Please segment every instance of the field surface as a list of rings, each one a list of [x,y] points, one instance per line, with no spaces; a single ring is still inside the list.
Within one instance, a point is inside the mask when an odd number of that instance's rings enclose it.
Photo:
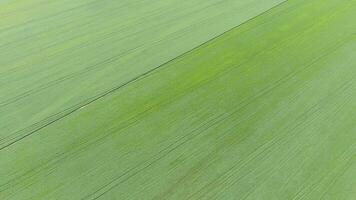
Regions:
[[[0,200],[92,200],[96,199],[111,200],[186,200],[205,199],[234,200],[294,200],[301,199],[356,200],[356,0],[116,0],[0,0]]]

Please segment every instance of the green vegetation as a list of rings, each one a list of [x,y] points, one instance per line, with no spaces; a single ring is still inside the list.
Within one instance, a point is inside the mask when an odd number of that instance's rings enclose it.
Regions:
[[[66,0],[45,2],[41,0],[20,1],[6,2],[0,5],[0,47],[1,53],[0,66],[0,103],[1,109],[0,122],[0,135],[3,139],[0,143],[0,148],[8,145],[79,108],[99,96],[172,59],[206,41],[274,6],[283,0],[254,0],[244,1],[198,0],[183,2],[179,0],[167,0],[143,1],[121,0],[113,2],[108,0],[102,1]]]
[[[1,50],[0,61],[0,199],[191,199],[330,199],[335,200],[356,198],[356,30],[356,2],[352,0],[291,0],[287,1],[257,0],[241,1],[195,0],[184,2],[173,0],[139,1],[52,1],[0,1],[0,46]]]

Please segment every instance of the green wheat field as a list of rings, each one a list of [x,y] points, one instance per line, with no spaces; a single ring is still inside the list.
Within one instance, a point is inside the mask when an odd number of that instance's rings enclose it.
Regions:
[[[227,200],[356,200],[356,0],[33,0],[0,0],[0,200]]]

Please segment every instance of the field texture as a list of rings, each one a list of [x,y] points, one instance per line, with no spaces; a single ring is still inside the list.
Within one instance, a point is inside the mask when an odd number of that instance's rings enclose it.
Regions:
[[[203,199],[234,200],[294,200],[301,199],[356,200],[356,0],[350,0],[87,0],[0,0],[0,200],[92,200],[96,199],[111,200],[189,200]]]

